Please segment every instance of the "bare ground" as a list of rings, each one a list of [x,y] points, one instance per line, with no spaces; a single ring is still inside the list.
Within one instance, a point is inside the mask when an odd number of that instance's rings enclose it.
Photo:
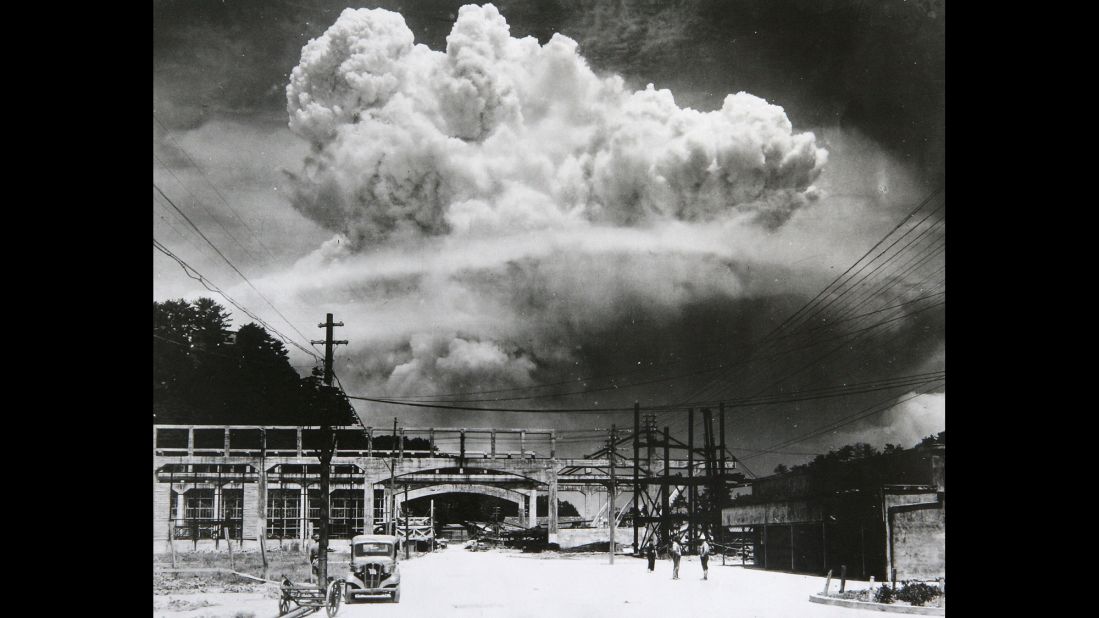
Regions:
[[[701,615],[735,615],[739,618],[762,617],[859,618],[858,610],[809,603],[809,595],[823,590],[824,578],[720,565],[720,559],[711,561],[709,580],[704,582],[697,556],[682,559],[679,580],[671,580],[671,561],[658,560],[656,573],[647,573],[645,561],[618,555],[612,567],[605,554],[522,554],[513,550],[472,552],[456,547],[402,563],[402,602],[375,601],[341,606],[339,617],[396,616],[535,618],[550,617],[588,618],[618,616],[665,618]],[[203,593],[154,595],[154,616],[166,618],[257,618],[277,615],[276,585],[248,593]],[[865,582],[848,582],[848,587],[865,586]]]

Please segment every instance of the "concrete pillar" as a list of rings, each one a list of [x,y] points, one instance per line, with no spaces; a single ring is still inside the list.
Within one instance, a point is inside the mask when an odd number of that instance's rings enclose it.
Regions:
[[[220,520],[221,518],[221,513],[220,509],[223,486],[215,483],[213,495],[213,515],[215,519]]]
[[[308,539],[309,535],[307,529],[309,523],[308,518],[308,492],[307,487],[303,484],[300,490],[299,501],[298,519],[300,526],[299,535],[299,539],[304,540]]]
[[[558,543],[558,520],[557,495],[558,489],[556,468],[551,468],[549,476],[548,507],[548,543]]]
[[[265,518],[265,513],[260,512],[260,507],[265,505],[261,504],[260,497],[260,481],[255,483],[244,482],[243,487],[243,523],[242,538],[247,540],[259,538],[260,520]],[[260,466],[256,466],[259,475],[263,475],[264,473]]]
[[[537,525],[537,489],[529,489],[528,506],[527,510],[528,514],[527,527],[529,528]]]
[[[184,523],[185,517],[185,493],[184,488],[181,486],[177,488],[176,505],[176,510],[177,514],[175,523],[178,525]]]
[[[268,492],[267,479],[267,471],[266,464],[262,461],[255,466],[258,471],[257,488],[256,486],[257,497],[255,504],[255,510],[257,515],[256,524],[256,537],[259,541],[261,545],[261,549],[264,548],[267,527],[266,516]]]
[[[168,541],[170,532],[169,520],[171,508],[171,490],[168,483],[162,483],[158,482],[154,471],[153,527],[154,541]]]
[[[363,526],[364,534],[372,534],[374,522],[373,520],[374,502],[374,487],[372,479],[364,473],[364,498],[363,507],[364,513],[363,517],[364,519]]]

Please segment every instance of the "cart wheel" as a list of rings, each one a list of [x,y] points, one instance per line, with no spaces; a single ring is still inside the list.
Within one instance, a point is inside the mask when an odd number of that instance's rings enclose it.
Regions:
[[[285,598],[280,598],[279,603],[279,616],[285,615],[285,614],[289,613],[290,609],[289,601]]]
[[[329,585],[326,594],[326,611],[329,618],[336,616],[339,610],[344,595],[344,591],[342,586],[343,582],[339,580],[334,580]]]

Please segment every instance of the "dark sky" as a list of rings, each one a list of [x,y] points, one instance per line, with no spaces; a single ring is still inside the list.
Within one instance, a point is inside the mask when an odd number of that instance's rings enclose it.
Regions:
[[[597,71],[618,72],[642,87],[649,82],[677,93],[681,103],[704,109],[717,108],[726,94],[744,90],[784,106],[795,125],[856,127],[903,158],[917,163],[930,175],[942,174],[945,144],[945,7],[942,1],[869,0],[865,1],[793,0],[752,1],[732,0],[591,2],[556,0],[533,2],[503,0],[496,3],[510,23],[513,37],[532,35],[544,43],[556,31],[579,41],[581,52]],[[154,3],[154,108],[174,127],[192,126],[219,114],[281,118],[285,109],[285,84],[305,42],[323,33],[345,7],[399,10],[420,43],[442,50],[461,1],[373,2],[351,5],[341,1],[291,2],[276,0],[169,0]]]
[[[835,196],[877,182],[863,176],[903,168],[905,199],[883,200],[869,218],[853,207],[822,223],[817,243],[829,254],[799,256],[797,264],[814,258],[842,271],[945,176],[945,7],[942,1],[717,0],[588,2],[563,0],[501,1],[495,3],[509,23],[512,37],[534,36],[543,44],[559,32],[579,42],[579,52],[598,74],[620,74],[634,90],[649,84],[672,90],[679,105],[707,111],[719,108],[727,94],[745,91],[784,107],[795,129],[846,137],[828,146],[834,175],[825,183]],[[340,1],[221,0],[164,0],[153,3],[154,179],[255,283],[277,276],[330,238],[332,234],[296,211],[286,197],[293,189],[285,171],[298,170],[309,146],[287,130],[286,87],[304,44],[328,30],[348,4]],[[571,333],[585,342],[575,374],[549,368],[535,374],[546,381],[627,370],[635,362],[681,362],[686,374],[765,332],[811,297],[816,288],[808,284],[747,299],[717,296],[687,304],[672,316],[643,305],[617,314],[596,331]],[[940,310],[923,315],[840,364],[818,364],[785,386],[790,389],[869,380],[946,367],[941,333],[944,318]],[[874,394],[818,403],[730,413],[729,443],[762,449],[825,421],[841,418],[876,401]],[[240,282],[159,198],[154,199],[154,234],[226,289]],[[442,51],[462,2],[434,0],[415,2],[371,2],[352,7],[399,11],[420,44]],[[823,441],[790,446],[790,452],[820,450],[872,434],[904,440],[928,428],[893,414],[886,419],[873,419]],[[168,259],[154,256],[154,300],[205,293]],[[676,385],[658,385],[627,396],[663,402],[705,387],[714,374],[701,374]],[[329,306],[320,297],[302,307],[282,306],[305,328]],[[567,426],[587,427],[623,423],[629,415],[561,420]],[[777,454],[754,460],[756,472],[769,472],[777,462],[798,463],[806,457]],[[790,363],[729,378],[759,380],[792,370]],[[464,423],[514,423],[489,415],[468,415]],[[435,422],[426,415],[409,413],[409,425]],[[887,157],[889,165],[868,166],[864,159]],[[252,307],[275,321],[262,304]],[[546,427],[559,419],[534,422]]]

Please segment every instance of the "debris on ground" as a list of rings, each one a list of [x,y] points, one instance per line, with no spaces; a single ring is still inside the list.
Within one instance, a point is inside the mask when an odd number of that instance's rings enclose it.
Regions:
[[[154,595],[201,593],[223,592],[230,593],[242,593],[263,592],[272,586],[262,582],[249,580],[245,578],[237,578],[237,582],[226,582],[223,575],[213,574],[208,575],[200,574],[189,574],[185,576],[178,576],[168,573],[154,573],[153,590]]]

